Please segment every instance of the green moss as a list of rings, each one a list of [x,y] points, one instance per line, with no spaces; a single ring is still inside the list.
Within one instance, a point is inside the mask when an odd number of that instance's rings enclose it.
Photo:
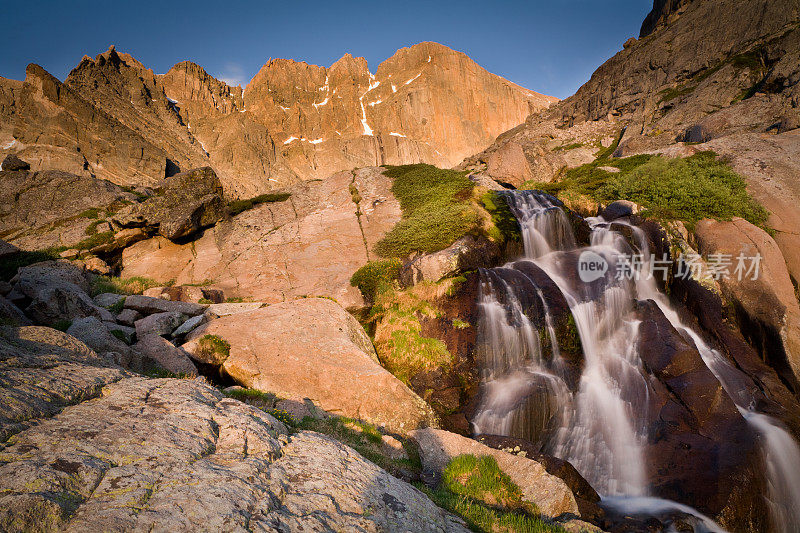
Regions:
[[[472,326],[469,323],[462,320],[456,318],[452,320],[452,324],[454,328],[459,329],[466,329]]]
[[[443,471],[442,480],[442,487],[453,493],[494,504],[522,504],[522,493],[518,486],[500,469],[495,458],[491,456],[476,457],[475,455],[464,454],[453,458]]]
[[[495,459],[490,456],[461,455],[452,459],[444,470],[440,486],[433,490],[421,484],[415,485],[425,493],[439,506],[463,518],[472,531],[491,533],[499,531],[528,533],[563,532],[563,528],[543,520],[534,506],[523,501],[521,491],[499,467]]]
[[[200,298],[198,301],[198,303],[203,304],[211,304],[213,303],[212,300],[211,300],[207,298]]]
[[[255,207],[259,204],[281,202],[286,200],[292,195],[289,193],[268,193],[244,200],[237,200],[229,202],[227,206],[227,211],[230,216],[234,216]]]
[[[244,388],[242,389],[234,389],[224,392],[225,395],[243,402],[254,405],[265,410],[273,409],[279,397],[272,393],[263,392],[259,390],[250,388]]]
[[[408,383],[413,376],[423,371],[439,368],[448,368],[452,365],[453,357],[448,350],[446,345],[441,340],[422,336],[418,319],[405,316],[400,327],[391,332],[387,345],[387,349],[382,351],[381,361],[388,370],[402,381]]]
[[[93,234],[76,244],[74,248],[81,250],[89,250],[100,245],[109,243],[113,241],[114,233],[113,231],[108,231],[104,232]]]
[[[107,308],[112,312],[112,313],[117,314],[121,312],[123,310],[126,298],[122,298]]]
[[[239,297],[227,297],[225,300],[226,303],[244,303],[246,299]]]
[[[690,227],[701,218],[728,220],[735,215],[763,228],[768,216],[767,211],[748,195],[744,178],[737,174],[713,152],[705,151],[686,158],[669,158],[645,154],[615,159],[598,159],[591,163],[567,170],[553,183],[527,182],[524,188],[541,190],[559,196],[571,194],[585,195],[599,202],[609,202],[621,199],[629,200],[645,207],[642,215],[659,220],[682,220]],[[620,169],[619,173],[608,172],[598,167],[609,166]]]
[[[506,202],[497,191],[490,191],[481,196],[480,200],[482,205],[491,216],[492,226],[488,231],[488,236],[493,240],[497,242],[516,241],[521,241],[521,235],[519,223]]]
[[[371,261],[357,270],[351,277],[350,284],[359,289],[366,301],[373,302],[377,294],[391,286],[392,282],[398,278],[402,265],[400,261],[396,259]]]
[[[474,184],[467,176],[466,172],[440,169],[430,165],[419,164],[388,167],[384,174],[394,179],[392,191],[400,203],[402,211],[402,219],[376,246],[375,250],[379,256],[403,258],[415,252],[430,253],[444,249],[469,232],[477,228],[479,221],[479,216],[469,201]]]
[[[113,336],[122,341],[128,344],[128,342],[125,334],[120,330],[114,329],[115,330],[110,330],[110,332]]]
[[[207,334],[200,338],[198,342],[198,351],[201,356],[200,359],[217,360],[223,360],[230,356],[230,343],[217,335],[209,335]]]

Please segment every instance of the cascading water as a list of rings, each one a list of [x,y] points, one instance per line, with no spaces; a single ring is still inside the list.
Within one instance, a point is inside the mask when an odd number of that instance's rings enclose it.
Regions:
[[[773,419],[754,410],[754,402],[741,372],[680,319],[653,279],[645,275],[616,276],[621,269],[648,271],[652,260],[644,233],[637,226],[614,221],[629,228],[637,250],[633,250],[627,239],[601,218],[587,219],[592,229],[590,246],[578,249],[569,219],[551,197],[534,191],[506,193],[506,198],[521,227],[525,250],[525,260],[482,272],[478,356],[482,364],[482,402],[472,422],[475,433],[509,435],[539,442],[551,454],[569,460],[606,500],[616,505],[670,505],[677,510],[686,507],[649,497],[644,446],[650,421],[649,400],[651,392],[648,377],[637,351],[639,324],[632,307],[635,300],[653,300],[676,330],[693,342],[703,359],[760,439],[765,461],[773,526],[778,531],[800,531],[800,450],[790,435]],[[548,304],[536,282],[533,268],[540,269],[555,283],[569,306],[583,349],[584,366],[574,393],[567,384],[569,379],[559,348]],[[577,264],[588,253],[608,266],[588,284],[578,276]],[[534,324],[524,311],[533,306],[542,311],[543,324]],[[631,256],[642,258],[639,265],[625,263]],[[715,531],[716,525],[702,517],[708,528]]]

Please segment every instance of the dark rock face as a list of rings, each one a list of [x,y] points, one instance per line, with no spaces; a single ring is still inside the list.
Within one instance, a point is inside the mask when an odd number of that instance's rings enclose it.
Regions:
[[[9,154],[3,161],[0,166],[0,170],[9,171],[26,171],[30,169],[30,164],[22,160],[14,154]]]
[[[767,505],[761,496],[767,488],[763,484],[761,455],[757,439],[716,378],[706,366],[696,348],[685,340],[663,315],[653,301],[639,302],[638,317],[642,322],[640,327],[639,350],[644,363],[655,379],[650,384],[656,395],[649,402],[653,411],[650,435],[646,450],[649,466],[648,478],[653,486],[653,492],[665,498],[689,502],[713,516],[724,517],[727,524],[749,524],[759,531],[766,527]]]
[[[674,15],[679,15],[685,7],[694,0],[654,0],[653,7],[646,17],[640,29],[640,39],[648,36],[660,26],[668,23],[670,18]]]
[[[124,227],[143,227],[157,229],[159,234],[173,241],[189,237],[201,229],[211,226],[223,218],[225,205],[222,185],[211,167],[203,167],[175,175],[165,180],[159,193],[141,203],[125,209],[115,216],[115,222]]]

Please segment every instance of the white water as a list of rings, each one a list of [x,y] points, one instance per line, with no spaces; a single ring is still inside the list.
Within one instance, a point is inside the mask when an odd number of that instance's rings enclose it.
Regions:
[[[563,366],[549,313],[539,288],[535,288],[545,307],[546,329],[553,357],[544,358],[538,330],[522,310],[517,286],[511,286],[503,277],[525,276],[511,265],[484,275],[480,300],[483,376],[483,399],[473,423],[476,432],[527,437],[525,425],[535,418],[533,410],[553,412],[549,445],[553,454],[570,461],[605,499],[617,506],[659,503],[687,512],[683,505],[649,497],[644,446],[649,418],[649,381],[636,349],[639,323],[632,316],[632,301],[652,299],[677,330],[693,341],[706,365],[720,382],[751,427],[758,433],[763,451],[774,531],[800,532],[800,447],[775,419],[753,410],[754,402],[742,373],[685,323],[646,273],[652,261],[643,232],[635,226],[630,226],[638,250],[632,250],[626,239],[601,218],[587,220],[592,225],[591,250],[609,262],[609,271],[601,282],[590,285],[575,278],[575,239],[566,214],[545,195],[527,192],[510,195],[509,203],[522,228],[526,258],[545,271],[558,286],[568,303],[581,340],[585,364],[576,393],[571,393],[564,380]],[[616,265],[634,252],[642,254],[641,275],[629,279],[616,279]],[[519,399],[531,393],[533,383],[544,384],[555,407],[540,399],[531,403]],[[712,531],[720,530],[717,525],[688,507]]]

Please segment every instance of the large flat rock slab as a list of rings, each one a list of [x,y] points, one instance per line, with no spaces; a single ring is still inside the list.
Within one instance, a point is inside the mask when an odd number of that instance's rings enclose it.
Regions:
[[[241,385],[273,393],[284,398],[299,401],[309,398],[326,411],[350,417],[359,418],[401,432],[436,423],[435,418],[429,406],[398,379],[380,365],[370,340],[359,323],[337,303],[325,298],[308,298],[273,305],[247,312],[239,313],[214,320],[192,332],[189,340],[183,347],[197,359],[204,356],[199,342],[205,335],[215,335],[230,344],[230,353],[222,364],[222,370]]]

